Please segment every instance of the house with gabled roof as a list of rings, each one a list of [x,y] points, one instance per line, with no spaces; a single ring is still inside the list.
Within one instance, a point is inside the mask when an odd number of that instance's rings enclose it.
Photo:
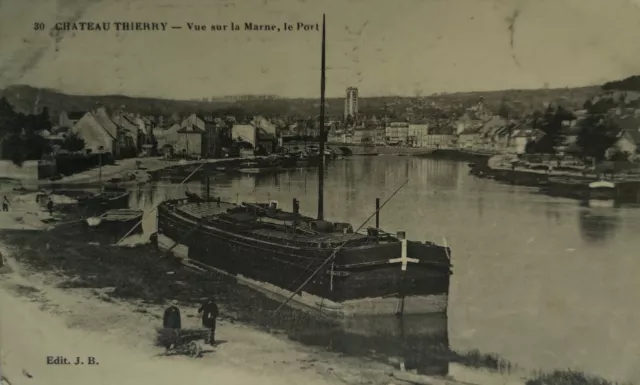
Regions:
[[[90,151],[93,153],[111,153],[114,157],[118,156],[116,137],[116,133],[113,134],[103,126],[94,113],[88,112],[74,124],[71,130],[84,140],[85,144],[85,149]]]
[[[168,137],[175,138],[175,142],[172,144],[174,153],[179,155],[184,154],[188,156],[196,156],[203,157],[207,155],[207,144],[205,136],[207,131],[207,125],[203,117],[196,114],[191,114],[179,123],[179,127],[174,136],[173,132],[168,135]],[[174,126],[170,129],[173,130]]]
[[[153,135],[156,141],[156,145],[158,149],[164,151],[169,147],[169,151],[173,151],[175,146],[178,141],[178,132],[180,129],[180,125],[176,123],[172,125],[166,125],[158,126],[153,129]]]
[[[534,143],[542,139],[545,135],[544,131],[536,128],[528,128],[521,125],[514,128],[512,135],[512,140],[510,148],[511,151],[517,154],[522,154],[526,153],[527,148],[530,143]]]
[[[137,155],[140,149],[138,141],[139,141],[139,127],[133,122],[131,118],[123,114],[117,114],[113,120],[118,128],[118,135],[117,135],[121,156],[128,157],[133,157]]]
[[[137,135],[137,127],[120,115],[116,115],[113,119],[104,107],[85,113],[70,129],[85,141],[85,149],[94,152],[106,152],[111,153],[114,158],[131,157],[135,157],[137,153],[136,145]]]
[[[619,150],[633,155],[640,154],[640,117],[633,115],[627,115],[629,116],[617,117],[613,117],[614,121],[618,126],[620,128],[615,145]]]

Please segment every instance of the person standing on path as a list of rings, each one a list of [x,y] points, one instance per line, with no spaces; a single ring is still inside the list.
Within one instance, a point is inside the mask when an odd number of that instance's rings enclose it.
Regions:
[[[172,304],[172,305],[165,309],[163,320],[163,327],[171,329],[181,329],[181,317],[179,308]]]
[[[172,305],[166,308],[164,312],[163,321],[164,334],[169,339],[165,345],[167,352],[171,347],[175,348],[179,341],[178,329],[181,329],[181,317],[179,308],[172,302]]]
[[[9,201],[7,197],[8,196],[3,196],[2,208],[3,212],[8,212],[9,210]]]
[[[218,308],[213,297],[210,297],[198,310],[198,314],[202,314],[202,324],[204,328],[210,329],[210,335],[209,344],[213,346],[215,343],[215,339],[216,319],[218,315]]]
[[[53,202],[51,198],[50,197],[47,204],[47,208],[51,216],[53,215]]]

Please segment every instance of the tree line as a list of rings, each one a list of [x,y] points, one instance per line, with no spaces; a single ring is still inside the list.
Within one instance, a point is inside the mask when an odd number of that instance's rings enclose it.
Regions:
[[[609,111],[616,104],[612,105],[610,99],[594,104],[588,101],[583,105],[587,113],[575,123],[577,125],[573,129],[577,137],[575,143],[577,154],[583,158],[594,159],[601,162],[609,157],[610,160],[627,160],[631,154],[623,153],[619,151],[607,152],[614,146],[622,129],[613,118]],[[526,153],[556,154],[559,147],[565,144],[567,133],[564,128],[571,126],[571,122],[577,118],[573,112],[560,106],[555,107],[549,106],[543,111],[535,111],[530,117],[532,128],[541,130],[545,135],[539,140],[531,143],[527,146]]]
[[[43,108],[41,112],[37,114],[24,114],[16,111],[5,97],[0,100],[0,158],[13,161],[17,165],[22,165],[23,162],[29,160],[40,160],[52,153],[53,147],[50,141],[45,138],[42,134],[45,130],[51,132],[52,126],[47,107]],[[70,152],[83,150],[85,145],[84,140],[73,133],[69,133],[64,139],[60,147]]]

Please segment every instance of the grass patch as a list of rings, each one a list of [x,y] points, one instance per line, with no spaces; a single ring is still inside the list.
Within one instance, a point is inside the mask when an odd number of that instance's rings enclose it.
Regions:
[[[482,353],[477,350],[472,350],[472,351],[461,353],[451,351],[449,359],[453,362],[459,363],[469,367],[484,368],[500,372],[510,372],[518,366],[494,353]]]
[[[39,293],[40,295],[40,290],[36,288],[29,286],[18,284],[12,286],[13,291],[17,294],[21,296],[23,296],[31,298],[36,297]]]
[[[600,377],[588,375],[582,372],[573,370],[558,370],[550,373],[539,373],[533,378],[526,381],[525,385],[630,385],[628,384],[622,384],[609,381]]]

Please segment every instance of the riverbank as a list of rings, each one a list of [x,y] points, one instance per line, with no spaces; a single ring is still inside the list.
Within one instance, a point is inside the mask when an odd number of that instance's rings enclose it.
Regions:
[[[234,311],[233,300],[210,277],[200,278],[200,283],[208,282],[199,295],[181,290],[186,275],[160,258],[159,268],[145,269],[147,277],[157,273],[160,283],[154,288],[148,287],[146,278],[136,278],[136,274],[144,274],[142,265],[119,282],[107,282],[115,277],[107,273],[102,276],[100,270],[105,267],[100,257],[115,255],[108,252],[98,253],[98,246],[83,248],[63,246],[49,233],[23,231],[9,235],[2,233],[3,242],[25,241],[18,247],[0,247],[6,263],[0,287],[0,301],[3,307],[12,310],[1,313],[2,333],[2,372],[14,385],[26,380],[25,376],[50,384],[89,383],[96,378],[119,384],[159,383],[164,384],[184,382],[187,377],[190,384],[209,384],[213,375],[217,380],[234,384],[260,383],[275,384],[388,384],[391,370],[387,365],[303,346],[288,340],[277,330],[257,329],[242,322]],[[164,308],[171,299],[181,298],[178,303],[183,319],[183,328],[199,328],[196,302],[215,292],[222,312],[216,334],[219,344],[214,347],[202,346],[204,356],[199,359],[180,356],[163,356],[164,350],[154,346],[156,328],[161,325]],[[100,366],[84,367],[45,365],[48,355],[59,355],[74,360],[76,356],[96,358]],[[87,266],[68,265],[62,255],[81,253]],[[125,248],[124,258],[132,259],[141,258],[141,248]],[[161,287],[165,295],[157,296],[152,291]],[[174,273],[175,281],[165,278]],[[98,265],[95,269],[88,266],[93,262]],[[93,269],[93,278],[85,273]],[[49,264],[43,259],[52,258]],[[42,258],[39,264],[34,258]]]
[[[65,184],[87,184],[99,182],[101,177],[103,181],[108,181],[114,178],[123,181],[133,181],[144,182],[148,180],[148,173],[154,172],[174,166],[201,163],[201,161],[185,160],[168,160],[158,157],[147,157],[143,158],[133,158],[118,160],[116,164],[103,166],[101,171],[97,168],[88,170],[75,174],[64,177],[62,179],[44,184],[56,185]]]
[[[477,163],[470,168],[470,173],[476,176],[514,185],[539,188],[541,192],[553,196],[584,200],[590,199],[590,191],[588,187],[590,183],[600,180],[596,172],[592,170],[573,167],[558,167],[550,169],[545,165],[539,164],[530,164],[519,161],[515,155],[496,155]],[[630,172],[608,177],[607,180],[615,183],[615,188],[610,194],[611,198],[621,203],[640,203],[640,176],[631,168]]]
[[[365,156],[388,155],[404,156],[428,154],[435,150],[431,148],[397,146],[385,146],[363,145],[354,144],[334,143],[329,143],[328,146],[339,149],[344,155],[351,156]]]
[[[435,150],[432,148],[413,147],[401,146],[393,146],[366,144],[331,142],[326,143],[326,150],[334,151],[344,156],[365,156],[388,155],[409,156],[407,155],[427,154]],[[310,142],[289,142],[284,144],[284,147],[291,150],[295,148],[304,148],[308,146],[318,146],[318,142],[308,141]]]
[[[424,158],[439,159],[451,160],[453,161],[478,162],[482,163],[487,161],[490,157],[494,155],[493,153],[486,153],[469,151],[454,149],[437,149],[429,153],[417,155],[416,156]]]
[[[157,384],[173,384],[187,381],[191,384],[210,384],[212,376],[225,383],[238,384],[257,383],[280,384],[351,384],[366,383],[385,384],[384,380],[370,380],[367,374],[342,366],[335,368],[322,353],[303,349],[273,334],[264,333],[226,319],[219,321],[217,335],[220,340],[216,347],[205,347],[201,359],[176,356],[163,356],[161,350],[153,346],[154,326],[161,323],[162,307],[131,302],[115,301],[95,290],[87,289],[62,290],[55,287],[61,281],[55,276],[24,272],[16,263],[10,263],[11,273],[4,273],[0,291],[0,301],[5,309],[0,316],[3,327],[2,340],[2,361],[3,375],[14,385],[31,379],[51,385],[100,381],[121,384],[141,384],[153,382]],[[197,327],[196,307],[180,304],[184,327]],[[63,356],[74,362],[77,356],[86,362],[85,366],[47,365],[47,356]],[[88,365],[89,357],[93,357],[98,365]],[[381,370],[374,374],[385,378],[385,372]]]
[[[135,158],[118,160],[115,164],[102,166],[102,172],[97,168],[88,170],[64,177],[55,181],[42,181],[31,183],[27,182],[13,181],[13,185],[18,185],[31,190],[41,187],[73,186],[78,187],[95,187],[101,181],[107,185],[111,184],[121,186],[140,184],[159,179],[163,176],[174,176],[181,181],[201,165],[200,171],[215,172],[228,172],[232,171],[241,172],[245,170],[252,173],[275,172],[283,168],[277,167],[278,157],[256,156],[254,157],[241,157],[195,160],[166,159],[157,157]],[[191,178],[199,178],[202,173],[194,173]]]

